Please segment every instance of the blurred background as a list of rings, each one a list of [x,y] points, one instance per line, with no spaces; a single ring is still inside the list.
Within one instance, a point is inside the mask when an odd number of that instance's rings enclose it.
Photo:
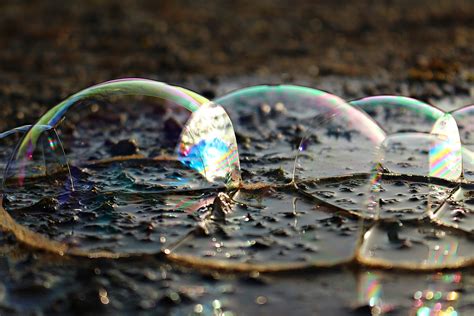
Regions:
[[[57,102],[89,85],[120,77],[144,77],[185,85],[209,97],[246,84],[272,82],[301,83],[327,89],[348,98],[378,93],[399,93],[424,99],[449,95],[472,95],[471,84],[474,80],[474,2],[445,0],[355,1],[185,1],[119,1],[103,0],[65,1],[46,0],[42,1],[1,1],[0,7],[0,130],[31,121]]]

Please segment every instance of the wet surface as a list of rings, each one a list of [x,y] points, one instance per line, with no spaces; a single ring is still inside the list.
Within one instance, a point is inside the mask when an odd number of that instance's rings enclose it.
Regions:
[[[295,83],[327,90],[349,100],[370,95],[387,94],[409,95],[450,110],[473,101],[472,4],[464,1],[402,1],[394,3],[364,1],[351,3],[323,2],[312,5],[303,2],[265,1],[249,4],[239,1],[231,5],[185,1],[152,3],[93,1],[64,5],[52,0],[34,4],[12,1],[0,4],[0,82],[0,130],[34,122],[45,110],[80,89],[111,78],[137,76],[174,82],[201,92],[211,99],[242,87],[265,83]],[[335,269],[306,269],[283,274],[221,272],[174,265],[161,255],[116,260],[57,257],[24,246],[10,234],[0,234],[0,310],[2,314],[224,314],[304,314],[365,315],[385,313],[396,315],[423,315],[436,311],[468,316],[474,312],[474,282],[472,269],[425,272],[369,269],[354,263]],[[60,199],[43,201],[27,212],[13,213],[17,220],[46,235],[91,249],[160,251],[163,233],[168,243],[204,218],[215,216],[206,227],[211,235],[197,237],[194,254],[211,261],[213,256],[241,264],[249,254],[252,260],[278,262],[318,260],[323,252],[337,258],[348,258],[361,224],[345,212],[334,214],[334,205],[361,207],[366,183],[352,180],[313,184],[310,180],[300,189],[314,197],[291,190],[266,191],[260,202],[246,190],[239,197],[257,207],[233,204],[234,212],[227,213],[228,225],[234,229],[241,218],[246,231],[232,230],[228,236],[256,241],[258,237],[251,235],[251,218],[266,214],[264,231],[274,244],[260,243],[258,251],[222,239],[222,246],[211,242],[214,237],[222,238],[224,204],[215,215],[203,206],[214,203],[215,191],[160,194],[164,179],[149,175],[176,167],[173,163],[134,160],[72,170],[72,175],[84,181],[82,196],[69,196],[66,203],[89,209],[80,217]],[[450,198],[433,216],[433,223],[424,218],[423,207],[434,190],[420,179],[383,179],[382,207],[386,209],[383,227],[371,228],[374,237],[365,249],[374,250],[369,257],[412,262],[414,257],[442,265],[469,255],[471,197],[468,188]],[[85,121],[86,127],[106,134],[110,142],[96,143],[85,133],[85,147],[75,146],[76,155],[88,160],[137,153],[149,158],[164,154],[150,150],[157,138],[164,139],[161,126],[147,123],[162,118],[162,112],[147,112],[136,127],[148,126],[130,137],[132,130],[123,130],[124,117],[113,115],[97,124]],[[279,133],[252,133],[237,135],[240,144],[250,137],[250,150],[240,147],[244,181],[290,182],[294,157],[262,154],[273,149]],[[295,149],[291,136],[306,134],[296,123],[282,132],[285,148]],[[390,116],[407,120],[390,130],[406,130],[405,123],[421,126],[419,120],[404,112]],[[172,130],[180,129],[184,121],[170,118],[165,125]],[[469,121],[461,125],[461,140],[470,140]],[[331,250],[322,241],[327,237],[344,243]],[[241,257],[225,258],[230,250],[245,254]],[[40,190],[51,190],[53,183],[43,182]],[[10,157],[10,151],[2,147],[1,158]],[[285,249],[287,256],[276,255],[274,249]],[[319,166],[319,160],[307,159],[307,163]],[[327,155],[329,162],[344,157]],[[169,174],[173,181],[186,175]],[[60,135],[67,148],[67,133]],[[383,120],[387,128],[395,120]],[[370,229],[372,221],[367,220],[363,226]],[[183,244],[175,251],[187,252]],[[165,153],[175,149],[170,143]],[[163,228],[169,223],[174,231]],[[276,109],[277,102],[267,105]]]
[[[367,213],[367,203],[371,193],[371,174],[332,178],[327,175],[345,175],[348,170],[328,167],[331,161],[320,157],[310,160],[323,166],[326,160],[329,173],[319,172],[321,179],[298,181],[298,190],[288,185],[277,188],[245,189],[219,196],[199,174],[190,170],[178,161],[154,159],[144,156],[124,157],[114,160],[85,159],[85,165],[71,164],[71,172],[76,188],[74,194],[55,195],[48,181],[61,182],[61,173],[38,179],[36,189],[28,183],[25,197],[17,193],[7,195],[7,209],[17,222],[51,239],[91,253],[102,251],[139,256],[134,258],[113,260],[52,257],[22,248],[10,235],[3,235],[5,272],[3,307],[8,312],[42,311],[60,313],[76,309],[78,302],[88,301],[88,307],[79,307],[80,311],[156,312],[182,314],[267,312],[289,310],[304,313],[376,314],[388,312],[398,314],[415,313],[424,308],[461,312],[470,310],[470,272],[420,273],[414,278],[404,274],[380,270],[366,270],[365,265],[438,268],[461,265],[472,260],[473,244],[469,235],[469,221],[458,219],[469,212],[469,191],[455,194],[438,210],[444,200],[457,189],[455,183],[443,182],[438,184],[422,181],[426,155],[422,149],[404,149],[386,166],[397,171],[422,175],[417,178],[392,175],[379,179],[379,223],[373,223],[373,214]],[[138,132],[133,142],[120,133],[110,132],[110,146],[140,154],[148,150]],[[246,184],[260,178],[269,182],[282,168],[267,166],[262,169],[261,164],[244,164],[243,180]],[[319,136],[335,153],[343,151],[343,145],[338,149],[339,138]],[[101,146],[84,146],[80,149],[97,148],[94,159],[116,155]],[[208,268],[217,266],[254,272],[228,274]],[[258,270],[294,269],[282,275],[258,273]],[[95,133],[96,126],[85,124],[81,137]],[[76,145],[75,136],[65,137],[64,146]],[[281,120],[272,125],[276,132],[286,130]],[[327,297],[328,302],[323,305],[311,303],[315,298]],[[319,129],[324,136],[332,129],[329,124]],[[165,255],[170,255],[171,261],[186,262],[184,266],[171,264]],[[284,183],[292,179],[285,176],[275,181]],[[67,155],[75,155],[74,150],[66,150]],[[343,142],[358,142],[357,137]],[[142,117],[137,120],[142,123],[149,118]],[[322,266],[338,266],[327,270]],[[120,146],[114,139],[122,139]],[[431,210],[436,210],[430,221]],[[241,304],[248,299],[252,304]],[[457,212],[454,219],[453,204]]]
[[[85,107],[86,119],[71,116],[78,131],[71,133],[66,119],[58,128],[58,137],[70,162],[70,172],[76,191],[68,194],[66,170],[35,179],[23,186],[21,192],[12,190],[6,196],[6,208],[18,223],[50,239],[91,254],[103,251],[135,257],[127,259],[95,259],[69,258],[39,259],[50,255],[25,250],[8,234],[4,235],[6,268],[13,262],[14,267],[2,272],[12,274],[4,283],[4,309],[14,312],[42,310],[60,313],[76,308],[79,301],[94,302],[88,311],[153,312],[188,314],[263,312],[287,310],[311,313],[333,312],[342,314],[413,313],[423,308],[458,311],[469,310],[469,270],[445,274],[458,281],[445,282],[444,274],[421,273],[414,279],[404,273],[364,270],[371,265],[387,268],[396,265],[405,269],[457,267],[473,260],[469,221],[461,217],[469,212],[469,191],[453,194],[459,185],[449,181],[434,183],[425,178],[429,175],[429,151],[408,142],[396,142],[395,150],[385,152],[384,164],[388,170],[411,176],[393,174],[377,178],[380,190],[377,194],[379,220],[366,208],[372,197],[373,174],[367,173],[377,161],[377,151],[367,152],[374,144],[369,130],[354,129],[347,135],[341,133],[346,127],[333,120],[312,129],[313,119],[298,118],[301,134],[288,133],[289,116],[269,116],[264,130],[270,135],[283,134],[282,138],[263,137],[251,120],[239,120],[241,113],[230,113],[238,131],[244,128],[249,137],[242,142],[242,182],[290,183],[295,162],[298,188],[288,185],[231,191],[223,196],[200,174],[173,158],[177,138],[179,133],[170,134],[174,128],[182,129],[186,116],[179,121],[179,112],[158,111],[157,117],[149,114],[161,105],[148,104],[143,115],[115,102],[114,107],[129,113],[102,136],[100,126],[92,123],[110,117],[106,110],[99,113],[92,107]],[[258,143],[275,142],[269,149],[290,148],[290,139],[298,136],[302,139],[318,139],[305,147],[296,160],[275,156],[266,161],[264,148],[258,151]],[[348,147],[365,151],[365,158],[355,169],[346,167],[353,158],[346,151]],[[27,285],[21,269],[32,269],[33,283]],[[329,297],[324,305],[312,303],[314,296]],[[293,270],[282,275],[256,271]],[[255,104],[245,108],[249,113],[262,111]],[[246,271],[235,274],[217,272],[223,269]],[[257,153],[255,161],[245,159],[252,151]],[[392,116],[390,122],[402,124],[397,120],[405,116]],[[84,278],[80,283],[70,282],[78,275]],[[17,263],[13,251],[18,256],[28,256]],[[253,304],[241,306],[246,299]],[[362,153],[354,150],[355,158]],[[294,158],[299,151],[293,148]]]

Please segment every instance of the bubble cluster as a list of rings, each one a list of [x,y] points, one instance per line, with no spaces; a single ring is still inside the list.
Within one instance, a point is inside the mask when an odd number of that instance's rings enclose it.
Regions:
[[[429,104],[410,98],[394,96],[374,96],[348,102],[325,91],[290,85],[249,87],[226,94],[211,101],[187,89],[145,79],[127,79],[107,82],[81,91],[52,108],[34,124],[0,134],[0,139],[6,142],[3,157],[3,229],[14,233],[23,242],[60,253],[96,257],[164,253],[170,260],[211,268],[263,271],[293,269],[310,266],[325,267],[354,262],[375,266],[425,269],[464,266],[474,261],[470,210],[472,205],[472,155],[471,141],[474,110],[469,106],[447,113]],[[367,276],[368,292],[361,300],[368,300],[372,309],[389,310],[390,306],[384,303],[377,278]]]

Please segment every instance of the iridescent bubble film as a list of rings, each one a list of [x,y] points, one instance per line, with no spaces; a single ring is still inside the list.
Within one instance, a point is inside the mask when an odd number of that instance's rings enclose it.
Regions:
[[[4,171],[3,184],[4,203],[7,208],[26,207],[38,202],[43,198],[52,195],[61,195],[65,192],[71,192],[74,188],[70,170],[61,141],[55,129],[50,126],[42,125],[35,125],[28,129],[28,132],[34,132],[37,136],[37,141],[35,146],[29,146],[21,163],[16,163],[14,158],[10,160]],[[43,196],[36,195],[29,193],[33,191],[43,192]]]
[[[312,118],[298,148],[298,154],[295,164],[295,179],[301,181],[362,173],[369,171],[372,165],[373,150],[384,140],[385,134],[381,128],[363,112],[351,106],[335,96],[327,93],[321,95],[320,103],[325,106],[324,111]]]
[[[457,266],[471,260],[474,244],[459,231],[454,231],[430,221],[433,216],[457,188],[457,182],[461,177],[460,146],[449,144],[453,140],[441,132],[437,134],[415,133],[401,133],[388,136],[379,150],[378,158],[379,162],[375,165],[369,186],[369,202],[368,215],[375,219],[364,236],[359,255],[363,262],[378,265],[393,265],[405,267],[430,267]],[[409,164],[400,165],[399,161],[400,157],[405,157]],[[444,172],[440,172],[439,164],[444,165],[450,170]],[[446,152],[440,157],[439,148],[443,148]],[[455,149],[458,152],[447,152]]]
[[[232,124],[227,114],[222,107],[210,103],[201,106],[198,110],[193,113],[186,125],[181,136],[181,140],[177,148],[179,160],[186,165],[204,175],[207,180],[211,182],[222,181],[228,185],[232,185],[240,180],[240,164],[236,139]]]
[[[436,136],[431,145],[429,154],[430,172],[430,176],[454,181],[459,180],[463,171],[462,147],[458,127],[454,118],[450,114],[446,114],[439,119],[435,124],[431,132],[431,134]]]

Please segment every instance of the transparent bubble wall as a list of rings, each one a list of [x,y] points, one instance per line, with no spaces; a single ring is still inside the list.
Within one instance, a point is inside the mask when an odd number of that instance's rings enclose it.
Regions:
[[[243,167],[255,173],[256,179],[269,178],[273,181],[290,181],[294,178],[301,181],[331,176],[338,176],[367,171],[370,164],[366,157],[372,157],[360,153],[372,152],[374,147],[383,140],[385,134],[376,123],[363,112],[354,108],[341,99],[324,91],[298,86],[283,85],[279,86],[258,86],[242,89],[216,99],[215,101],[226,109],[234,123],[239,143],[239,150]]]
[[[368,207],[363,215],[367,220],[369,229],[364,233],[359,255],[359,261],[371,264],[412,268],[455,266],[471,259],[472,245],[460,232],[436,224],[433,220],[450,197],[457,189],[463,178],[463,163],[461,139],[455,118],[451,115],[420,101],[403,97],[382,96],[363,99],[351,103],[364,109],[376,119],[387,131],[388,136],[377,150],[373,171],[367,186]]]

